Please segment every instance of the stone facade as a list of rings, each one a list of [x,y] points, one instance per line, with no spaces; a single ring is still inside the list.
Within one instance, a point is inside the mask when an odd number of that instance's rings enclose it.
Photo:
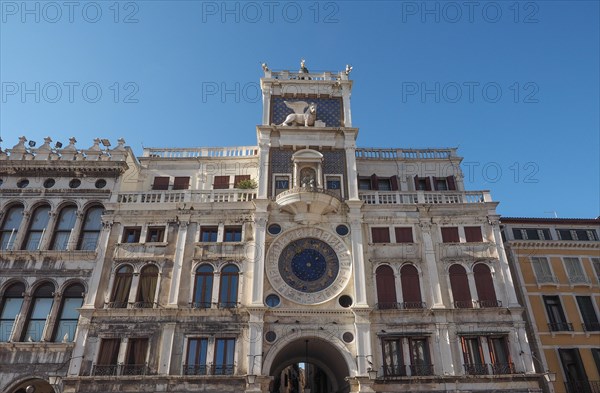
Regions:
[[[91,263],[74,263],[72,275],[86,287],[75,335],[58,344],[48,339],[29,343],[20,332],[30,307],[25,300],[9,341],[0,345],[18,359],[27,348],[45,364],[35,372],[3,372],[1,388],[12,393],[34,382],[61,393],[128,391],[163,392],[245,392],[292,391],[282,379],[293,377],[302,392],[538,392],[542,375],[535,372],[521,308],[518,303],[500,233],[496,204],[487,191],[465,191],[456,149],[380,149],[356,147],[358,129],[353,127],[350,103],[352,83],[346,72],[313,74],[266,70],[261,83],[263,95],[263,124],[256,126],[257,146],[222,148],[146,148],[139,159],[122,146],[98,156],[112,159],[84,159],[86,152],[75,152],[79,158],[68,162],[90,177],[103,165],[113,166],[109,190],[103,197],[81,196],[82,215],[91,199],[103,206],[102,225],[95,250],[88,252]],[[44,245],[29,256],[31,263],[47,266],[49,271],[23,270],[29,263],[20,261],[19,240],[6,245],[2,262],[9,273],[0,279],[0,294],[22,275],[31,289],[38,279],[68,276],[57,262],[42,262],[53,253]],[[28,197],[44,199],[44,189],[24,187],[13,195],[8,183],[28,176],[18,169],[2,172],[2,211],[7,215],[11,207]],[[278,126],[300,101],[317,104],[315,126]],[[2,156],[6,163],[38,163],[39,153],[14,148]],[[57,159],[45,159],[43,170],[66,160],[61,151],[51,150]],[[55,327],[58,310],[38,324]],[[17,234],[31,232],[24,222]],[[37,202],[24,202],[28,212]],[[62,193],[59,200],[69,200],[69,194]],[[2,229],[10,230],[5,218]]]

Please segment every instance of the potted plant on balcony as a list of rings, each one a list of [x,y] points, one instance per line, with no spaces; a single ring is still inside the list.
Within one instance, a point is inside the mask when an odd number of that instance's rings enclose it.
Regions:
[[[256,180],[252,179],[243,179],[245,180],[240,180],[235,186],[236,188],[241,189],[255,189],[257,188],[257,184]]]

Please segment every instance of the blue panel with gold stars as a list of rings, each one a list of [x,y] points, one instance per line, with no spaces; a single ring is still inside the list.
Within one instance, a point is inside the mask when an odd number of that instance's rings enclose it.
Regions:
[[[291,102],[302,101],[309,103],[313,102],[317,104],[317,120],[325,121],[326,127],[338,127],[342,126],[342,102],[341,98],[284,98],[280,96],[273,96],[271,103],[271,124],[281,125],[288,115],[294,113],[294,111],[286,106],[283,101]]]
[[[283,250],[279,257],[278,266],[281,276],[288,285],[299,291],[307,293],[314,293],[325,289],[331,285],[337,277],[339,270],[339,260],[334,250],[326,243],[315,238],[307,238],[294,241],[287,245]]]

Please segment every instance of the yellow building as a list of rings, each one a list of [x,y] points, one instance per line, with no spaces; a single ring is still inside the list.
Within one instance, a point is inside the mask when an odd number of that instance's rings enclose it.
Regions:
[[[534,354],[534,362],[541,372],[546,372],[546,392],[565,393],[600,393],[600,243],[599,238],[600,218],[589,219],[503,218],[501,221],[506,250],[520,302],[527,309],[528,332]]]

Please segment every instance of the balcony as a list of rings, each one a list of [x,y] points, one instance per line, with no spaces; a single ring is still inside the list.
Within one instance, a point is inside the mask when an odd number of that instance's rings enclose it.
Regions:
[[[129,364],[107,365],[99,365],[95,364],[92,368],[92,376],[126,376],[149,375],[149,370],[147,364]]]
[[[154,259],[158,257],[166,257],[166,249],[167,243],[155,244],[131,243],[119,243],[115,248],[113,259],[117,260],[146,259]]]
[[[194,158],[198,157],[215,158],[229,158],[254,157],[258,155],[258,146],[233,146],[235,147],[193,148],[144,148],[142,157],[161,158]]]
[[[388,366],[384,366],[383,369],[384,378],[405,377],[425,376],[429,376],[433,375],[433,364],[419,364],[417,365],[404,365]]]
[[[569,276],[569,283],[572,285],[590,285],[591,283],[590,279],[582,275],[577,275],[573,276]]]
[[[474,363],[472,364],[464,364],[465,374],[468,375],[490,375],[490,370],[492,375],[507,375],[516,373],[515,368],[513,363],[500,363],[482,364]]]
[[[549,275],[545,275],[537,277],[536,276],[536,280],[537,284],[549,284],[554,285],[558,284],[558,280],[555,276]]]
[[[562,331],[566,331],[571,332],[573,331],[573,327],[572,323],[562,322],[557,322],[553,323],[548,323],[548,327],[549,331],[553,332]]]
[[[228,189],[218,189],[216,190],[195,190],[173,191],[152,191],[142,192],[120,193],[117,195],[116,202],[120,204],[136,204],[156,206],[165,203],[185,203],[189,202],[202,203],[223,203],[244,202],[253,201],[256,197],[256,190]]]
[[[237,242],[198,242],[195,247],[194,254],[194,259],[213,259],[226,257],[230,259],[241,261],[246,258],[247,247],[245,243]]]
[[[431,364],[421,364],[419,365],[410,365],[409,367],[411,376],[429,376],[434,374],[433,371],[433,365]]]
[[[415,159],[419,160],[428,159],[444,159],[446,160],[452,157],[456,157],[456,148],[448,149],[390,149],[368,148],[357,148],[355,152],[356,159],[375,160],[387,160],[410,159]]]
[[[498,300],[476,300],[475,302],[478,306],[480,308],[493,308],[502,307],[502,302]]]
[[[468,375],[489,375],[489,372],[488,365],[484,363],[482,364],[474,363],[470,363],[468,364],[464,364],[465,374]]]
[[[338,212],[341,206],[341,201],[336,193],[329,190],[316,187],[294,187],[277,195],[275,201],[281,210],[295,215],[295,222],[309,223],[320,222],[323,216],[333,212]]]
[[[105,308],[110,309],[151,309],[157,307],[157,303],[153,302],[142,301],[132,302],[124,302],[114,301],[105,303]]]
[[[497,259],[498,257],[497,251],[495,243],[481,242],[472,242],[468,243],[439,243],[438,246],[440,260],[467,259],[471,260],[492,259]]]
[[[490,202],[492,201],[490,194],[486,191],[393,191],[359,190],[359,198],[367,205],[385,205],[408,204],[468,204]]]
[[[200,376],[209,375],[233,375],[235,368],[235,364],[215,365],[197,364],[193,365],[183,365],[183,375],[196,375]]]
[[[493,375],[498,375],[515,374],[515,368],[513,363],[495,363],[490,365],[492,370]]]
[[[580,381],[571,381],[565,382],[565,388],[568,393],[600,393],[600,381],[595,381],[584,380]]]
[[[378,310],[403,310],[422,309],[426,309],[426,302],[384,302],[375,304]]]

